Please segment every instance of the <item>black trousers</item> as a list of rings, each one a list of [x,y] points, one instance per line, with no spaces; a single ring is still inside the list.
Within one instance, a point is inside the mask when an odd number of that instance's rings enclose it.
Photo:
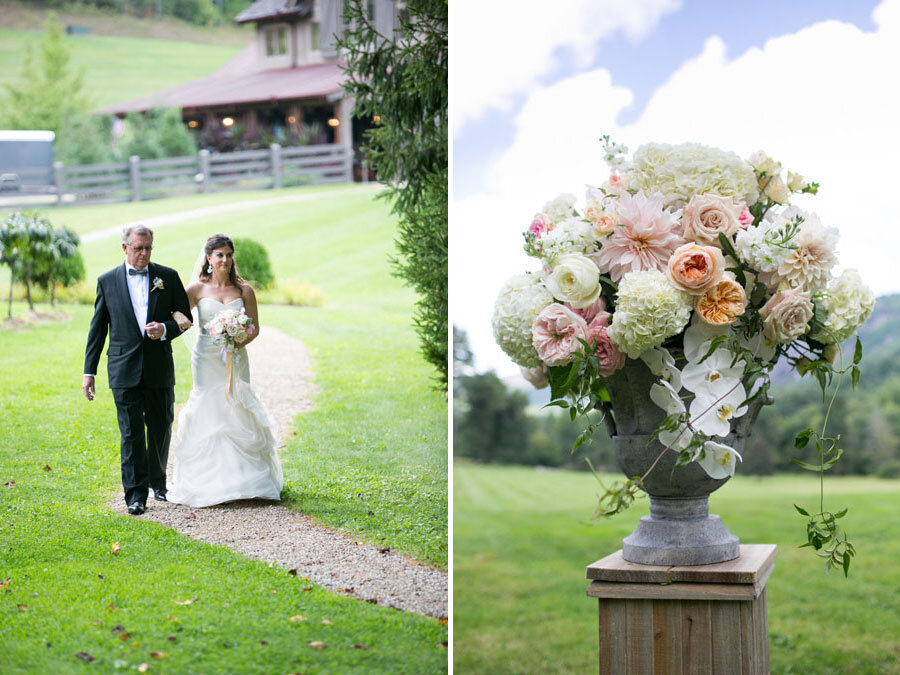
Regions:
[[[112,389],[121,437],[121,468],[125,502],[129,505],[136,501],[146,502],[150,486],[159,491],[166,491],[166,468],[171,435],[171,428],[174,417],[174,387],[151,388],[138,387],[125,389]]]

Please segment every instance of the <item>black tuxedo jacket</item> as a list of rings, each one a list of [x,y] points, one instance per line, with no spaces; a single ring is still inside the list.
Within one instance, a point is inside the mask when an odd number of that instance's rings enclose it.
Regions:
[[[187,296],[176,270],[150,262],[148,266],[150,287],[148,302],[147,322],[157,321],[166,325],[165,340],[154,340],[142,335],[135,317],[126,279],[126,266],[122,264],[99,277],[94,312],[89,331],[83,373],[95,373],[108,333],[109,341],[107,370],[110,388],[132,388],[141,385],[148,387],[172,387],[175,383],[171,341],[182,334],[171,314],[177,310],[189,317],[191,313]],[[152,281],[161,278],[164,288],[154,288]]]

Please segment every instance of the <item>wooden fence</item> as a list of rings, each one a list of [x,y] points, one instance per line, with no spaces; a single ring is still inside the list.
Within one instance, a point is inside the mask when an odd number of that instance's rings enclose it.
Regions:
[[[68,167],[57,161],[54,165],[56,204],[137,201],[193,192],[207,192],[223,190],[278,188],[296,185],[353,181],[353,154],[345,145],[330,144],[293,147],[284,147],[274,144],[268,149],[214,154],[202,149],[197,156],[143,160],[135,156],[124,162]],[[362,174],[366,180],[368,173],[363,166]]]

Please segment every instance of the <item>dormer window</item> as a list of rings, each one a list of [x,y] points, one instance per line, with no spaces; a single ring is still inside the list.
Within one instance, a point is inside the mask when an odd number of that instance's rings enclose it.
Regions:
[[[287,40],[287,28],[282,26],[265,29],[265,48],[267,57],[280,56],[288,53]]]

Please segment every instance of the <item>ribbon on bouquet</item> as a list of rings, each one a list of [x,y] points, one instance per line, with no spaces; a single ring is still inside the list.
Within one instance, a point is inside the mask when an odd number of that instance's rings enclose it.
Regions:
[[[222,348],[222,358],[225,365],[225,371],[226,385],[225,389],[226,393],[226,401],[230,402],[233,391],[233,380],[234,358],[234,348],[229,349],[229,345],[225,344]]]

